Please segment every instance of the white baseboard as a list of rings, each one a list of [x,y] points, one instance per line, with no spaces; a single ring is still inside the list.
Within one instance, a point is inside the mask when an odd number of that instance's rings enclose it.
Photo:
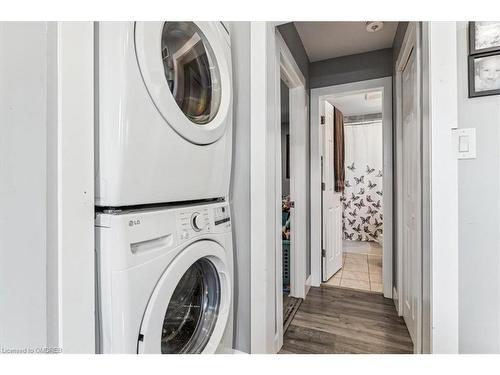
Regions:
[[[402,312],[399,311],[399,298],[398,293],[396,287],[393,287],[393,300],[396,310],[398,314],[398,316],[402,316]]]
[[[312,275],[308,275],[310,276],[306,279],[305,288],[305,297],[307,297],[307,295],[311,287],[312,281]]]

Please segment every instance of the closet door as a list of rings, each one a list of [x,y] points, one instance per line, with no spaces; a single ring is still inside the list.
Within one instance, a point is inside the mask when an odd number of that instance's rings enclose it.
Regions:
[[[402,94],[403,158],[403,247],[402,251],[403,275],[403,316],[413,342],[417,343],[418,321],[418,312],[420,308],[420,296],[419,258],[421,254],[420,226],[421,214],[421,195],[420,188],[421,184],[420,139],[420,129],[417,116],[418,101],[417,90],[417,79],[415,49],[410,54],[406,65],[402,72]]]

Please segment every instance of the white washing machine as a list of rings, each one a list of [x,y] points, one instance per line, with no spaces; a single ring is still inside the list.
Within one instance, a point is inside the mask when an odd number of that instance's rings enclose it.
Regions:
[[[232,66],[229,34],[220,22],[104,22],[96,24],[96,100],[98,117],[96,123],[96,205],[103,207],[118,207],[145,204],[187,201],[224,197],[228,195],[231,166],[232,138]]]
[[[233,263],[231,225],[229,205],[223,201],[218,203],[159,209],[149,209],[98,213],[96,220],[96,242],[98,277],[97,299],[98,313],[98,352],[105,353],[231,353],[233,337]]]

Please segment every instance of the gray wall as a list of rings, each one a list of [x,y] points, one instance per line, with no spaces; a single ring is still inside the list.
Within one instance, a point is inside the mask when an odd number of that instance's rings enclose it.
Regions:
[[[302,43],[301,39],[293,23],[289,22],[281,25],[277,27],[279,31],[293,56],[299,68],[306,79],[306,84],[308,88],[310,63],[304,47]]]
[[[308,57],[299,35],[293,23],[287,23],[277,27],[294,58],[306,81],[306,89],[310,89],[310,65]],[[310,216],[311,218],[310,209],[310,166],[308,163],[307,168],[306,194],[308,205],[307,203],[306,232],[306,242],[307,246],[306,250],[307,254],[306,259],[306,279],[311,274],[310,253]],[[307,144],[306,154],[310,156],[310,148],[309,144],[310,130],[307,135],[306,146]]]
[[[234,100],[233,108],[234,112],[233,145],[233,153],[230,198],[234,235],[233,239],[235,252],[234,257],[235,266],[234,271],[235,292],[234,321],[235,348],[241,351],[250,352],[250,257],[250,215],[251,211],[250,198],[250,22],[230,22],[228,24],[231,35],[233,72]]]
[[[392,75],[393,68],[392,57],[392,48],[390,48],[364,53],[334,58],[311,63],[309,67],[310,89],[347,83],[386,77]]]
[[[395,79],[396,73],[396,62],[400,52],[406,30],[408,26],[408,22],[399,22],[395,36],[392,49],[393,53],[392,58],[392,73],[393,77],[392,84],[393,117],[393,130],[396,125],[396,83]],[[393,201],[393,212],[395,223],[397,219],[397,203],[398,199],[397,195],[396,182],[398,178],[396,168],[394,168],[393,175],[393,190],[394,194]],[[394,247],[393,256],[393,285],[398,291],[397,278],[397,267],[398,261],[396,247]],[[397,240],[396,238],[397,234],[395,230],[394,233],[393,243],[397,245]],[[393,165],[396,165],[396,154],[394,151],[393,156]],[[393,149],[396,149],[395,139],[393,137]]]
[[[47,134],[47,24],[43,22],[1,22],[0,27],[0,91],[0,279],[0,346],[4,349],[45,347],[47,342],[46,301],[46,266],[47,150],[46,144]]]
[[[469,99],[467,87],[468,78],[467,65],[467,22],[459,22],[457,27],[458,77],[458,128],[476,128],[477,146],[477,159],[458,160],[459,208],[459,349],[461,353],[500,353],[500,199],[500,96],[481,97]]]
[[[395,64],[402,46],[403,41],[406,30],[408,26],[409,22],[399,22],[398,25],[394,39],[392,48],[393,52],[393,65],[395,69]]]

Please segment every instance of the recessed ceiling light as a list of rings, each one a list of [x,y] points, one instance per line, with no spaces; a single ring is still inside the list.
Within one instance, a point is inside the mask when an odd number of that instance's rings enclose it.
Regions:
[[[383,22],[381,21],[369,21],[365,23],[366,29],[369,32],[376,32],[382,29],[383,27]]]

